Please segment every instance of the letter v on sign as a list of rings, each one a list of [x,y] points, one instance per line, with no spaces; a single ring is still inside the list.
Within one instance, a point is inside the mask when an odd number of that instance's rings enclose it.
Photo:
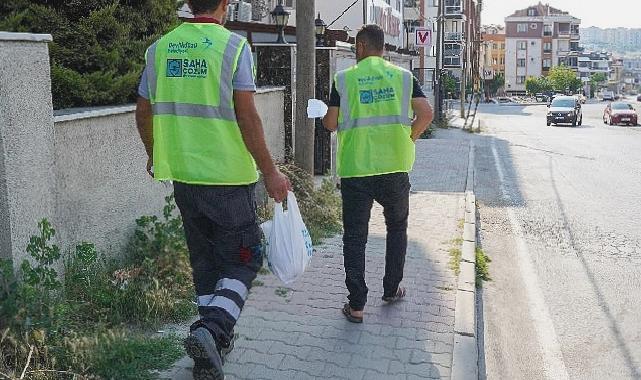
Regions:
[[[416,30],[416,46],[431,46],[431,43],[432,31],[428,29],[424,29],[418,28]]]

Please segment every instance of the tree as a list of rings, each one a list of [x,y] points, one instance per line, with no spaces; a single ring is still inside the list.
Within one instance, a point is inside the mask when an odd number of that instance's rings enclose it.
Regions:
[[[542,76],[540,77],[527,77],[525,84],[527,93],[534,95],[540,93],[545,93],[549,92],[553,90],[553,86],[552,85],[547,77]]]
[[[582,86],[581,80],[577,77],[575,72],[570,68],[566,66],[556,66],[551,69],[548,76],[548,79],[550,82],[554,91],[560,92],[564,93],[568,91],[573,92],[577,92]]]
[[[144,53],[146,48],[161,35],[177,24],[176,0],[96,0],[90,1],[74,0],[62,1],[40,0],[2,0],[0,4],[0,29],[16,32],[49,33],[53,35],[53,41],[50,45],[52,88],[54,108],[123,104],[134,101],[136,96],[136,89],[144,64]]]
[[[443,89],[445,93],[446,96],[456,94],[458,91],[458,87],[456,79],[450,74],[448,73],[443,76]]]
[[[493,79],[489,81],[489,86],[488,84],[489,91],[489,95],[493,97],[496,96],[497,92],[501,88],[505,85],[505,79],[503,73],[499,73],[495,75]]]

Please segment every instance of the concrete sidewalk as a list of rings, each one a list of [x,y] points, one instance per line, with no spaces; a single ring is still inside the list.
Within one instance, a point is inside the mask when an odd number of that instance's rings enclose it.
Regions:
[[[228,379],[450,379],[454,338],[457,277],[449,265],[452,240],[462,237],[461,223],[465,214],[465,181],[469,148],[466,140],[437,140],[419,141],[417,147],[418,163],[412,178],[413,190],[411,201],[408,250],[403,284],[408,288],[408,297],[395,305],[384,305],[381,299],[384,268],[385,226],[381,207],[373,208],[367,251],[366,278],[370,289],[364,324],[360,325],[347,322],[340,311],[346,298],[342,260],[342,241],[340,236],[328,240],[316,250],[311,266],[301,279],[291,287],[284,287],[272,274],[259,276],[259,285],[253,288],[236,329],[238,336],[234,351],[228,356],[225,371]],[[176,380],[191,379],[191,359],[184,358],[159,378]]]

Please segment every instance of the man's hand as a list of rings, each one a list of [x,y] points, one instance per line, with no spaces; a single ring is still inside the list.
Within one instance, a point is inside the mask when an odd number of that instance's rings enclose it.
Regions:
[[[264,180],[266,189],[270,197],[274,199],[276,203],[280,203],[287,198],[288,191],[292,190],[292,187],[288,177],[283,174],[277,169],[271,174],[264,176]]]
[[[153,167],[153,157],[150,156],[148,159],[146,167],[148,174],[153,178],[154,178]]]

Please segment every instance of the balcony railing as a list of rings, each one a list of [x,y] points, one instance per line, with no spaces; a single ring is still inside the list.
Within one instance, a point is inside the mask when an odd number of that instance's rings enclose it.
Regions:
[[[459,41],[463,40],[464,36],[463,33],[459,32],[446,32],[444,38],[445,41]]]
[[[544,31],[543,34],[543,36],[548,37],[553,35],[552,31]]]
[[[445,11],[445,16],[463,16],[463,5],[461,0],[445,0],[445,6],[444,13]]]

